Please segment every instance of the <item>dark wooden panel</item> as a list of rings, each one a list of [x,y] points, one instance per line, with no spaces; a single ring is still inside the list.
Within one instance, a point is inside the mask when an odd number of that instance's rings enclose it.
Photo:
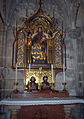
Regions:
[[[18,119],[64,119],[65,117],[63,105],[40,105],[36,106],[23,106],[20,111],[18,115]]]

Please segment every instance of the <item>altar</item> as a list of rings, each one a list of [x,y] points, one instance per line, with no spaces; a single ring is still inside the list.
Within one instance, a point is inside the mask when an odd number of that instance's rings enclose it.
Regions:
[[[76,98],[76,97],[60,98],[56,97],[52,98],[40,98],[42,97],[38,98],[24,99],[19,98],[21,99],[10,98],[1,100],[0,103],[0,105],[7,106],[8,106],[8,109],[10,113],[10,119],[24,119],[22,118],[29,119],[53,119],[51,118],[56,119],[70,119],[71,109],[77,105],[82,104],[84,104],[84,100],[82,99]]]
[[[66,52],[65,37],[66,33],[62,22],[61,29],[58,26],[58,22],[55,22],[55,19],[53,14],[53,18],[49,17],[43,9],[42,5],[42,1],[40,0],[40,2],[38,10],[28,18],[28,14],[20,28],[17,23],[16,26],[16,30],[15,32],[13,31],[15,38],[13,45],[12,67],[15,72],[16,75],[14,85],[14,91],[10,94],[10,99],[6,101],[10,104],[7,105],[12,105],[9,108],[11,115],[10,119],[24,119],[22,118],[29,119],[52,119],[50,118],[57,119],[69,119],[69,114],[67,117],[66,114],[65,115],[67,108],[63,105],[66,101],[63,102],[63,100],[59,98],[69,98],[69,94],[66,88],[65,72],[67,67],[66,66]],[[55,90],[55,84],[56,76],[59,72],[63,72],[63,83],[62,83],[64,87],[62,91],[60,92]],[[22,93],[18,88],[19,80],[17,79],[17,75],[18,71],[23,71],[24,73],[24,90]],[[13,115],[13,110],[17,113]],[[60,99],[60,103],[59,102]]]
[[[17,74],[18,70],[24,71],[24,91],[29,91],[27,92],[33,91],[33,89],[37,90],[48,89],[55,90],[55,85],[56,75],[61,72],[63,72],[63,80],[62,85],[63,83],[64,89],[62,90],[66,91],[66,87],[65,72],[67,67],[66,66],[66,51],[65,38],[66,34],[65,30],[63,26],[63,21],[61,24],[61,29],[58,27],[60,23],[61,22],[57,22],[53,21],[55,20],[54,15],[53,18],[49,17],[43,9],[42,5],[42,1],[40,0],[39,7],[36,12],[29,17],[28,18],[28,14],[23,22],[23,25],[19,26],[16,23],[16,31],[13,31],[14,37],[15,39],[13,45],[12,65],[13,71],[14,69],[16,73],[15,84],[14,82],[15,90],[13,91],[18,92],[18,85],[19,81],[17,79]]]

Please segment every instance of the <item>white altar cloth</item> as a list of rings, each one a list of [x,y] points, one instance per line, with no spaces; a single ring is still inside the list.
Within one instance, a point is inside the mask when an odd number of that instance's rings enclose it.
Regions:
[[[4,99],[0,101],[0,105],[10,105],[14,106],[12,105],[16,106],[14,105],[22,106],[35,105],[48,105],[61,104],[84,104],[84,99],[74,98],[45,98],[37,99],[23,100],[13,99],[9,98],[11,99]]]

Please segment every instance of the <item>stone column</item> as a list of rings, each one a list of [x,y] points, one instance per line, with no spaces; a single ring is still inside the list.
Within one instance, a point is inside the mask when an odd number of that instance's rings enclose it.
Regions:
[[[17,116],[19,111],[21,107],[19,106],[8,106],[8,108],[10,112],[10,119],[18,119]]]
[[[71,108],[72,108],[76,105],[64,105],[65,118],[66,119],[70,119],[71,112]]]
[[[69,94],[73,96],[73,95],[76,96],[77,94],[77,88],[75,87],[78,87],[78,80],[77,82],[78,76],[78,65],[77,67],[78,63],[78,58],[77,54],[78,56],[77,42],[79,40],[81,33],[80,28],[75,28],[77,29],[69,29],[67,32],[67,42],[66,46],[68,46],[66,50],[67,51],[69,51],[69,57],[67,53],[68,58],[67,56],[66,59],[67,61],[71,61],[67,63],[67,67],[68,67],[66,72],[66,76],[68,73],[71,78],[70,84],[71,82],[71,84],[69,88],[70,89],[69,92],[70,90]],[[69,81],[67,79],[68,84],[67,82],[67,88],[68,86]],[[73,88],[72,86],[73,84]]]

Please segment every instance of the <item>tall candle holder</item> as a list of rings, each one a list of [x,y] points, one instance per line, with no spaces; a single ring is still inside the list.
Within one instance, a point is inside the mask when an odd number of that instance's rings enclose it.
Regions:
[[[54,76],[53,64],[51,64],[51,68],[52,76],[52,83],[51,88],[53,92],[55,89]]]
[[[39,70],[39,79],[41,79],[42,73],[42,67],[40,67]],[[38,90],[41,91],[41,82],[39,80],[38,86]]]
[[[27,89],[28,87],[27,91],[30,92],[31,90],[30,80],[30,76],[31,64],[29,64],[29,78],[28,85]]]
[[[42,83],[39,83],[38,88],[39,91],[41,91],[41,89]]]
[[[27,91],[26,79],[25,78],[27,76],[24,76],[24,87],[24,91]],[[25,70],[24,73],[25,75]]]
[[[29,83],[30,81],[30,76],[31,64],[29,64]]]
[[[24,91],[28,90],[27,89],[27,87],[25,83],[24,85]]]
[[[55,83],[53,82],[51,86],[52,91],[55,91]]]
[[[61,84],[65,87],[63,87],[63,91],[66,92],[67,91],[66,88],[66,82],[65,82]]]
[[[16,93],[19,92],[18,89],[18,82],[14,82],[14,91],[12,92]]]
[[[54,73],[53,68],[53,64],[51,64],[51,68],[52,74],[52,84],[54,81]]]
[[[31,89],[30,83],[28,80],[28,92],[31,92],[31,90],[30,87]]]

